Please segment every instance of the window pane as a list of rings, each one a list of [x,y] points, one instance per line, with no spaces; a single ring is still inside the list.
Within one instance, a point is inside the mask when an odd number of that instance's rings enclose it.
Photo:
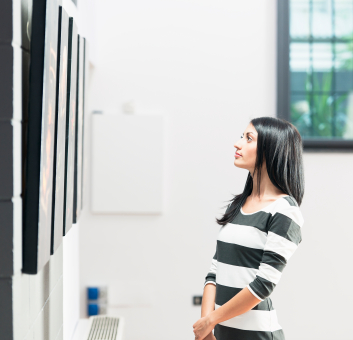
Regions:
[[[307,75],[310,70],[310,64],[311,66],[310,57],[310,47],[309,43],[306,42],[302,43],[292,43],[290,46],[290,73],[291,71],[290,81],[291,91],[305,91],[306,89]]]
[[[307,94],[305,92],[298,94],[291,94],[291,121],[297,128],[301,136],[311,136],[312,127],[311,124],[310,109],[310,105],[307,99]]]
[[[295,43],[293,42],[290,46],[290,69],[295,72],[296,71],[302,71],[306,72],[310,70],[311,61],[310,60],[310,44],[306,42],[302,43]]]
[[[311,18],[312,22],[312,35],[316,38],[320,38],[331,37],[333,33],[332,28],[332,8],[331,1],[325,0],[314,0],[310,1],[306,1],[309,3],[312,2],[312,14]]]
[[[335,135],[342,138],[347,139],[353,139],[353,91],[347,93],[336,95],[335,120]]]
[[[353,4],[352,0],[334,0],[335,9],[334,26],[335,36],[341,38],[348,37],[352,37],[353,27]]]
[[[309,5],[309,1],[297,0],[292,0],[290,3],[290,33],[291,37],[304,37],[308,38],[310,35],[310,23],[309,14],[310,10]]]
[[[353,89],[353,72],[351,71],[337,71],[335,74],[335,88],[337,93],[345,92]]]
[[[352,70],[353,68],[353,40],[349,40],[345,42],[336,42],[335,47],[335,67],[336,69],[347,70]]]
[[[353,94],[351,91],[349,94],[348,92],[346,103],[346,114],[345,125],[343,129],[343,138],[346,139],[353,139]]]
[[[311,111],[312,115],[313,135],[319,137],[332,137],[332,122],[333,104],[334,100],[332,95],[328,93],[329,94],[316,95],[312,95],[310,106]]]
[[[310,74],[309,74],[306,72],[291,72],[290,79],[291,92],[296,93],[305,91],[306,89],[307,84],[310,83]]]
[[[335,90],[339,92],[343,91],[345,92],[353,89],[353,55],[352,51],[353,47],[353,42],[350,41],[345,43],[336,43],[335,48],[336,52],[335,59],[335,65],[336,75],[335,86]]]
[[[325,72],[330,71],[332,70],[333,62],[333,45],[330,43],[313,43],[312,46],[312,65],[314,70],[320,72]]]
[[[333,82],[334,78],[333,71],[333,58],[332,43],[312,43],[312,65],[313,73],[311,79],[311,90],[316,94],[320,94],[323,92],[325,93],[333,91]],[[307,89],[310,90],[310,88]]]
[[[292,123],[296,126],[303,137],[308,138],[326,138],[353,139],[353,0],[290,0],[290,116]]]

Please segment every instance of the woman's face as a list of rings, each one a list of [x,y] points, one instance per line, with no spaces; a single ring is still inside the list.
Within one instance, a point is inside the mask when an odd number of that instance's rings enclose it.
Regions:
[[[249,170],[252,173],[255,167],[257,147],[257,137],[258,135],[256,130],[252,124],[250,123],[245,130],[241,138],[233,145],[236,149],[234,164],[235,166]]]

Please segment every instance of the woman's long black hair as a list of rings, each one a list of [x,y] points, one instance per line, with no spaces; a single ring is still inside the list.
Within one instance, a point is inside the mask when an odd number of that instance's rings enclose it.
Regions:
[[[260,193],[261,171],[263,162],[265,160],[269,178],[274,185],[284,193],[293,197],[300,207],[304,193],[304,174],[302,154],[303,148],[301,137],[296,127],[292,124],[284,119],[271,117],[260,117],[252,119],[250,123],[254,126],[258,134],[257,141],[257,152],[254,173],[257,173],[257,180],[258,196]],[[219,219],[216,218],[217,223],[221,225],[225,225],[236,217],[247,198],[252,193],[253,185],[253,178],[249,171],[244,190],[241,194],[235,195],[223,216]]]

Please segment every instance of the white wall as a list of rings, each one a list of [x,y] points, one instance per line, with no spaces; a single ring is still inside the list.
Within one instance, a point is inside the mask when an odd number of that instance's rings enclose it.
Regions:
[[[29,275],[19,272],[15,273],[12,279],[13,285],[13,338],[7,337],[5,339],[22,340],[63,340],[63,309],[62,305],[63,289],[63,264],[62,260],[63,254],[63,248],[61,244],[54,254],[42,269],[42,270],[35,275]],[[15,250],[20,253],[20,248]]]
[[[63,340],[71,340],[75,331],[80,315],[80,310],[79,267],[79,239],[80,225],[78,223],[73,225],[68,234],[63,239],[63,257],[62,261],[63,271],[63,293],[62,297],[63,321]],[[78,33],[86,38],[88,47],[87,56],[87,64],[94,61],[94,49],[88,48],[95,45],[94,33],[95,23],[95,4],[93,0],[85,1],[78,1],[77,8],[71,0],[62,0],[63,7],[67,12],[70,17],[73,17],[78,27]],[[89,74],[87,73],[86,86],[88,86]]]
[[[275,0],[234,1],[180,0],[121,1],[103,0],[96,4],[96,32],[95,68],[91,70],[88,92],[88,111],[100,110],[108,114],[122,114],[122,104],[133,100],[138,114],[158,113],[164,116],[166,121],[164,158],[165,210],[161,216],[93,215],[89,211],[90,188],[90,127],[86,128],[86,158],[85,208],[81,217],[80,250],[81,315],[85,317],[85,286],[92,284],[108,284],[111,301],[110,313],[126,317],[125,340],[195,339],[191,327],[200,315],[200,308],[191,305],[192,295],[202,294],[204,278],[210,265],[215,249],[218,225],[213,221],[231,195],[242,191],[247,173],[233,166],[234,143],[239,137],[252,117],[275,115],[276,17]],[[352,154],[306,153],[304,157],[307,185],[302,209],[305,220],[302,245],[290,262],[273,294],[273,302],[288,340],[314,340],[348,339],[348,320],[351,297],[340,282],[349,282],[350,254],[347,248],[352,232],[349,225],[349,209],[353,200],[347,189],[352,187],[351,180],[336,175],[349,170],[353,162]],[[336,227],[344,230],[336,234]]]
[[[192,296],[202,294],[204,279],[214,254],[218,229],[214,219],[232,193],[241,192],[247,173],[233,167],[234,142],[239,138],[251,117],[274,114],[275,110],[275,10],[273,1],[236,2],[232,1],[110,1],[104,0],[96,8],[96,61],[88,91],[88,109],[111,114],[122,114],[122,104],[133,99],[138,114],[162,114],[166,120],[164,159],[165,179],[165,212],[160,216],[112,216],[92,215],[89,210],[90,184],[88,175],[85,187],[86,207],[80,221],[80,271],[82,306],[81,315],[86,316],[84,288],[89,284],[108,284],[112,303],[127,306],[110,308],[109,312],[127,317],[125,340],[150,339],[194,339],[192,324],[200,317],[200,308],[192,306]],[[88,127],[86,142],[90,143]],[[119,288],[123,290],[124,297],[118,292]],[[85,150],[91,149],[87,143]]]
[[[346,287],[353,280],[353,275],[350,269],[353,256],[352,239],[353,235],[352,224],[352,214],[353,198],[350,191],[353,187],[353,178],[349,175],[353,165],[353,153],[312,153],[306,152],[304,156],[305,178],[306,182],[304,199],[301,208],[305,220],[303,228],[303,241],[295,254],[284,271],[280,282],[273,293],[274,304],[277,309],[282,327],[286,330],[286,340],[312,340],[351,339],[351,305],[353,301],[352,295],[348,293]]]
[[[63,239],[63,297],[62,301],[63,309],[63,340],[71,340],[77,325],[79,318],[80,311],[79,302],[80,304],[79,293],[79,224],[74,224],[67,235]]]

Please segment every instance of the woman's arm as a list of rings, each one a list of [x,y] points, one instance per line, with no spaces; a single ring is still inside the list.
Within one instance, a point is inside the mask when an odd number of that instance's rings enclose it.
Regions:
[[[210,323],[213,327],[211,328],[213,329],[215,325],[222,322],[242,314],[250,310],[262,301],[257,298],[251,293],[247,287],[243,289],[231,299],[227,302],[209,314],[208,315]]]
[[[202,301],[201,312],[201,317],[207,316],[208,315],[215,310],[215,303],[216,287],[213,283],[208,283],[204,288]]]
[[[250,290],[246,287],[242,290],[226,303],[215,310],[199,319],[193,326],[194,328],[195,340],[207,339],[208,334],[212,331],[217,324],[242,314],[250,310],[262,301],[258,299],[249,291]]]
[[[198,320],[193,326],[196,340],[204,339],[215,326],[217,324],[247,312],[259,303],[269,297],[273,290],[280,280],[283,271],[288,261],[298,247],[302,240],[301,229],[304,222],[300,209],[297,205],[289,205],[282,208],[273,215],[270,220],[268,232],[261,263],[260,263],[255,279],[251,282],[230,300],[206,316]]]
[[[208,283],[204,288],[202,301],[201,312],[201,317],[204,317],[208,315],[213,312],[215,308],[215,304],[216,286],[212,283]],[[209,334],[203,339],[207,340],[214,340],[215,338],[211,330]]]

